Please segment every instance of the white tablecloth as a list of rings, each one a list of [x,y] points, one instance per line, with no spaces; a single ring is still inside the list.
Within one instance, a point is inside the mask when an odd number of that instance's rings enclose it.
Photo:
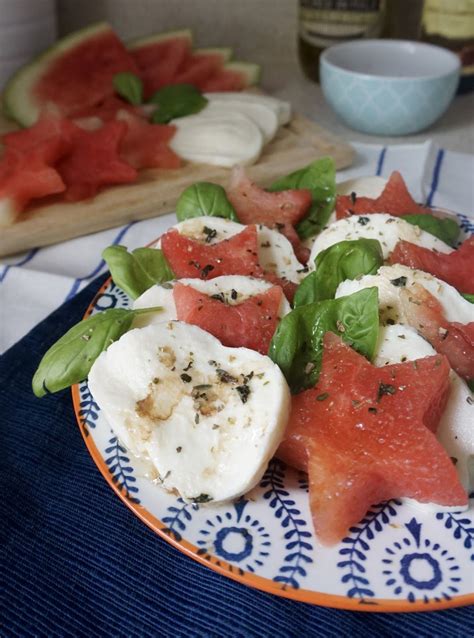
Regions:
[[[122,244],[132,249],[150,242],[176,221],[173,213],[158,218],[141,221],[40,249],[36,249],[15,257],[3,259],[0,263],[0,353],[6,350],[61,304],[79,292],[95,277],[107,269],[100,255],[105,247],[112,244]],[[456,211],[470,217],[474,215],[474,156],[442,150],[429,142],[423,144],[383,146],[370,144],[353,144],[357,151],[357,157],[352,167],[338,173],[338,181],[352,177],[378,174],[387,177],[394,170],[400,170],[405,178],[409,188],[416,200]]]

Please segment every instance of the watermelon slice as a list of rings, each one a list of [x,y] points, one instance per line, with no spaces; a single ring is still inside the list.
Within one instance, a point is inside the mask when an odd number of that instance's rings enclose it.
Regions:
[[[73,139],[77,128],[68,120],[45,112],[33,127],[5,134],[2,139],[5,148],[0,165],[0,224],[4,225],[12,222],[31,200],[65,191],[65,185],[59,174],[54,168],[54,164],[68,153],[72,147]]]
[[[474,379],[474,323],[464,324],[445,320],[443,310],[439,301],[422,286],[414,283],[409,289],[401,289],[400,294],[400,300],[403,306],[404,313],[407,323],[417,330],[433,347],[438,353],[443,354],[447,357],[452,368],[465,380]]]
[[[210,279],[223,275],[234,275],[261,276],[262,270],[258,262],[257,231],[256,226],[247,226],[242,232],[227,239],[212,245],[207,245],[181,235],[176,229],[171,229],[161,237],[161,247],[165,256],[177,278],[193,278]]]
[[[243,167],[237,167],[232,170],[229,186],[227,190],[227,196],[234,208],[240,222],[244,224],[258,223],[263,224],[271,228],[276,228],[289,239],[299,260],[304,264],[308,260],[309,252],[302,244],[293,226],[305,216],[312,202],[312,192],[307,189],[297,189],[274,192],[265,191],[252,182],[246,175]]]
[[[3,159],[0,168],[0,226],[11,224],[24,209],[31,200],[53,194],[60,193],[65,190],[65,185],[59,173],[52,167],[47,165],[42,158],[42,153],[25,153],[11,150]]]
[[[203,82],[201,88],[203,92],[236,91],[240,91],[252,86],[258,84],[261,74],[261,67],[257,64],[238,61],[234,61],[226,64]]]
[[[144,93],[146,98],[150,97],[154,92],[171,83],[177,72],[191,54],[192,40],[191,30],[185,30],[168,32],[154,35],[132,41],[128,45],[129,51],[139,69],[144,86]]]
[[[120,155],[128,164],[136,169],[149,168],[158,168],[175,169],[182,165],[182,159],[172,151],[168,144],[175,132],[175,127],[170,125],[151,124],[142,118],[125,110],[120,110],[117,115],[117,120],[127,123],[127,131],[120,143]]]
[[[436,438],[435,433],[449,393],[449,365],[445,357],[437,355],[411,362],[377,368],[331,333],[326,333],[324,340],[322,368],[317,386],[294,397],[291,415],[285,439],[277,455],[308,471],[310,487],[310,505],[316,532],[323,544],[332,544],[341,540],[349,528],[360,520],[372,504],[392,498],[410,497],[419,501],[455,506],[466,506],[467,498],[451,459]]]
[[[4,93],[4,101],[7,113],[23,126],[29,126],[38,119],[40,111],[52,103],[62,115],[68,116],[97,104],[113,93],[112,78],[116,73],[126,71],[138,73],[138,68],[133,59],[110,26],[105,23],[99,23],[68,35],[30,63],[16,72],[6,85]]]
[[[402,176],[398,171],[393,171],[381,195],[377,198],[359,197],[352,195],[348,196],[344,195],[338,196],[336,202],[336,218],[341,219],[356,214],[386,213],[395,216],[401,216],[407,214],[431,214],[431,210],[425,207],[419,205],[414,201],[409,192]]]
[[[177,319],[197,326],[207,331],[220,340],[223,345],[231,347],[246,347],[266,355],[278,322],[278,312],[282,299],[282,290],[279,286],[275,286],[262,293],[255,295],[236,305],[228,305],[224,302],[201,293],[191,287],[177,282],[173,289],[174,300],[177,312]]]
[[[458,249],[446,254],[441,253],[404,241],[398,242],[389,257],[389,264],[402,264],[412,268],[425,271],[450,284],[463,293],[474,294],[474,237],[470,237],[461,244]]]
[[[114,121],[105,124],[102,128],[95,131],[85,131],[78,128],[71,153],[57,164],[57,168],[67,187],[65,197],[66,201],[75,201],[94,196],[101,186],[133,182],[137,176],[137,171],[119,157],[119,147],[128,130],[125,122]]]
[[[74,120],[90,118],[100,118],[104,122],[110,121],[116,119],[117,113],[122,110],[125,110],[131,113],[139,113],[140,111],[134,106],[117,96],[113,95],[107,97],[96,105],[88,107],[74,113]]]

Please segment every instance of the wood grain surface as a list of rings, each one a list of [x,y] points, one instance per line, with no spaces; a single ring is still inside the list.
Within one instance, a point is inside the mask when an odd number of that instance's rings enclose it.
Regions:
[[[57,243],[65,240],[125,224],[131,221],[159,216],[173,211],[176,202],[183,189],[197,181],[212,181],[226,186],[229,176],[229,169],[208,165],[187,163],[179,170],[152,169],[140,172],[138,181],[132,184],[106,188],[95,197],[81,202],[71,203],[60,202],[48,205],[36,206],[26,211],[11,225],[0,229],[0,256],[11,255],[31,248]],[[272,142],[266,146],[259,161],[247,169],[251,178],[262,186],[267,186],[277,178],[301,167],[318,158],[329,155],[333,157],[338,169],[351,165],[354,153],[350,145],[333,136],[308,119],[296,114],[289,124],[281,129]],[[0,134],[15,127],[4,118],[0,123]]]

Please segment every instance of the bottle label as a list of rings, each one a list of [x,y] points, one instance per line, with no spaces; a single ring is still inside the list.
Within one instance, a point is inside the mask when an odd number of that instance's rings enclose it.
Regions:
[[[341,41],[352,39],[378,37],[381,32],[383,24],[383,14],[385,7],[385,0],[300,0],[299,27],[299,36],[307,43],[320,48],[324,48]]]
[[[425,0],[423,11],[422,22],[425,33],[432,36],[437,35],[448,39],[461,40],[468,40],[474,37],[474,0]]]

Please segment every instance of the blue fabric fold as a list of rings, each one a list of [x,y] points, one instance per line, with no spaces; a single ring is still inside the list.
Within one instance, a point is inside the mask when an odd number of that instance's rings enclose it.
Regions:
[[[180,553],[141,523],[113,493],[96,468],[87,451],[75,422],[69,390],[37,400],[31,392],[31,378],[44,351],[83,315],[85,309],[103,281],[102,276],[57,310],[0,358],[0,580],[3,591],[0,596],[0,636],[130,636],[191,637],[210,636],[261,637],[344,636],[461,637],[474,635],[474,608],[460,608],[444,611],[407,614],[370,614],[324,608],[287,600],[251,589],[215,573]]]

